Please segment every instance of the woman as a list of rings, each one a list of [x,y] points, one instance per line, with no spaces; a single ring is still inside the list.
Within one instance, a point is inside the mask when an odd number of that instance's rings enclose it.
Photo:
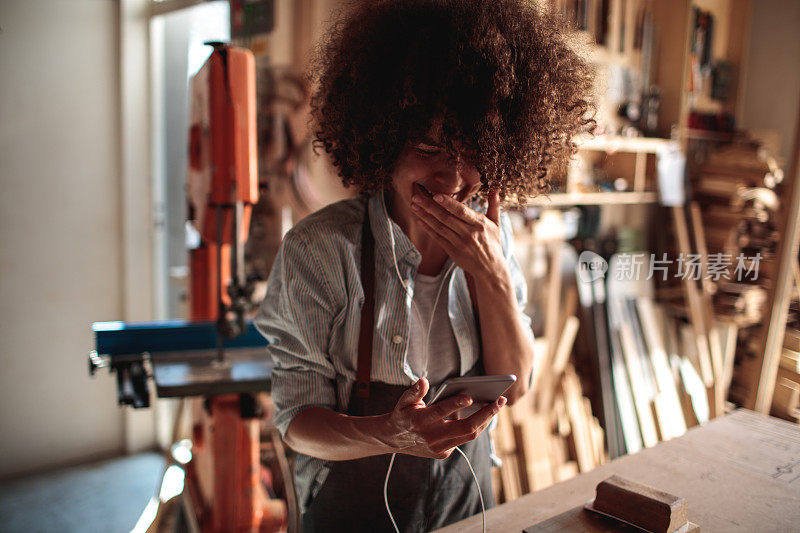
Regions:
[[[514,374],[519,378],[506,395],[510,403],[524,395],[530,385],[533,361],[533,336],[525,313],[526,287],[514,255],[509,219],[500,213],[500,201],[519,202],[548,189],[547,171],[574,154],[573,135],[593,128],[586,96],[591,85],[590,70],[567,45],[555,20],[523,0],[400,0],[362,3],[334,28],[319,57],[317,87],[312,103],[317,143],[329,153],[345,185],[357,187],[362,198],[335,203],[304,219],[284,237],[256,323],[271,344],[268,349],[276,365],[272,375],[276,425],[298,455],[296,477],[305,530],[391,531],[393,520],[402,531],[432,530],[481,511],[481,499],[465,460],[453,452],[457,446],[470,461],[487,507],[492,505],[490,446],[486,427],[506,402],[506,397],[459,421],[450,416],[471,403],[468,397],[455,397],[426,407],[431,389],[448,378],[468,374]],[[391,460],[394,468],[385,488],[391,519],[384,504],[384,485]]]

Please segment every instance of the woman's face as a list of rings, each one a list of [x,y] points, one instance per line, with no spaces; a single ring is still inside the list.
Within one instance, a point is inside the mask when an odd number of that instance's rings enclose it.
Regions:
[[[415,216],[411,209],[412,197],[417,194],[423,194],[416,186],[420,186],[432,195],[439,193],[453,197],[463,203],[473,196],[481,187],[480,174],[475,165],[463,156],[463,151],[455,155],[446,151],[440,143],[440,128],[435,127],[419,142],[408,143],[398,159],[392,175],[393,194],[392,211],[393,217],[404,229],[414,222]]]

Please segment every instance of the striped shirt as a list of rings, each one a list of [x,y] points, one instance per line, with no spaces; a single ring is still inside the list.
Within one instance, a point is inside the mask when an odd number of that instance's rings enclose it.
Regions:
[[[275,260],[269,279],[265,298],[255,319],[255,325],[270,343],[267,349],[275,364],[272,374],[272,396],[275,406],[275,424],[284,436],[292,419],[309,406],[321,406],[344,412],[356,377],[361,308],[365,299],[360,277],[361,234],[365,205],[368,211],[375,244],[375,325],[371,379],[393,385],[410,386],[418,379],[407,360],[409,323],[416,271],[422,256],[397,224],[386,217],[380,193],[367,200],[352,199],[336,202],[304,218],[286,234]],[[444,291],[448,298],[448,314],[459,352],[460,375],[466,373],[477,363],[480,353],[479,339],[464,270],[455,266]],[[519,317],[533,342],[530,320],[523,312],[527,298],[526,283],[513,253],[513,239],[508,215],[501,214],[502,244],[515,290]],[[300,456],[297,463],[296,482],[304,506],[312,487],[321,485],[320,472],[324,472],[324,461]],[[393,227],[397,268],[411,290],[405,291],[395,271],[389,224]]]

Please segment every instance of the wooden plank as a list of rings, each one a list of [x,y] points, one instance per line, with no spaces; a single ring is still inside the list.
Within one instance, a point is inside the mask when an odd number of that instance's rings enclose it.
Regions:
[[[650,405],[651,399],[647,392],[636,345],[630,325],[624,323],[620,325],[619,333],[632,396],[641,434],[643,445],[648,448],[658,443],[658,435]]]
[[[575,448],[577,462],[581,472],[589,471],[595,467],[592,439],[582,400],[581,386],[577,375],[572,367],[566,367],[562,381],[562,386],[565,405],[570,421]]]
[[[710,312],[711,306],[711,295],[714,291],[712,281],[707,277],[708,271],[708,267],[707,263],[708,253],[702,215],[698,201],[691,201],[689,205],[691,220],[692,230],[697,251],[700,256],[701,268],[701,284],[703,288],[702,296],[705,303],[706,310]],[[709,323],[711,323],[711,318],[710,314],[707,318]],[[729,227],[723,229],[727,232],[731,231]]]
[[[529,489],[533,491],[540,490],[550,486],[555,482],[553,475],[553,467],[547,444],[551,433],[548,416],[540,414],[533,414],[528,418],[520,423],[519,427],[524,445],[525,464]]]
[[[662,440],[666,440],[682,435],[686,430],[686,425],[683,415],[673,376],[667,359],[665,343],[660,330],[657,325],[660,321],[652,299],[643,297],[637,299],[637,305],[640,315],[642,325],[649,349],[649,354],[652,364],[658,389],[655,400],[655,406],[661,428]]]
[[[516,453],[516,439],[514,433],[514,429],[510,411],[503,409],[498,415],[498,422],[493,435],[498,454],[502,462],[500,469],[500,476],[503,488],[503,494],[506,501],[512,501],[518,498],[522,495],[522,483],[519,473],[519,464]]]
[[[717,291],[714,284],[708,277],[708,269],[707,264],[708,252],[706,246],[704,227],[700,206],[698,202],[692,201],[689,205],[693,234],[696,248],[701,257],[701,285],[703,289],[701,293],[703,310],[705,314],[704,321],[709,343],[709,350],[715,382],[713,393],[715,408],[724,413],[724,404],[727,388],[724,384],[724,355],[722,349],[722,342],[717,331],[714,327],[715,320],[712,299],[712,294]]]
[[[688,110],[686,90],[690,68],[688,60],[692,34],[690,0],[672,0],[668,2],[652,2],[654,22],[658,28],[659,42],[653,62],[655,76],[653,82],[661,91],[661,104],[658,115],[658,130],[660,136],[669,137],[672,125],[685,126]],[[665,45],[665,36],[669,36],[669,45]]]
[[[796,420],[795,412],[800,406],[800,384],[785,378],[778,378],[776,385],[775,392],[773,396],[772,413],[776,416],[792,420]]]
[[[798,352],[784,348],[781,355],[780,366],[789,370],[796,372],[800,372],[800,352]]]
[[[787,329],[785,333],[785,339],[784,337],[783,347],[800,353],[800,331],[792,329]]]
[[[640,152],[636,154],[635,159],[634,184],[633,188],[635,192],[644,192],[646,184],[646,179],[647,153]]]
[[[724,412],[724,406],[720,399],[720,395],[715,393],[715,387],[711,352],[708,335],[708,329],[700,295],[695,281],[683,275],[683,285],[686,292],[686,300],[688,305],[690,321],[696,340],[698,358],[700,362],[704,379],[708,383],[709,374],[706,369],[711,369],[711,381],[710,386],[712,391],[711,416],[718,416]],[[677,241],[677,251],[687,257],[691,254],[691,248],[686,217],[682,206],[671,206]]]
[[[793,261],[792,269],[796,294],[795,298],[800,301],[800,264],[799,260],[795,257],[795,261]]]
[[[558,466],[558,470],[557,481],[560,482],[565,481],[571,479],[575,477],[579,474],[579,469],[577,461],[569,461]]]
[[[534,383],[534,390],[550,390],[554,386],[550,382],[556,379],[549,371],[551,367],[558,341],[559,309],[561,302],[562,275],[561,271],[562,257],[562,241],[556,240],[549,243],[548,248],[549,256],[549,268],[547,292],[547,306],[545,311],[544,324],[548,350],[543,356],[541,371],[538,383]]]
[[[617,406],[619,410],[620,420],[625,446],[628,453],[635,453],[641,450],[643,446],[639,423],[634,402],[621,342],[619,332],[612,330],[609,336],[611,351],[611,365],[614,390]]]
[[[528,205],[535,206],[552,207],[582,205],[612,205],[658,203],[658,193],[654,192],[597,192],[595,193],[556,193],[546,196],[540,196],[532,198],[528,200]]]
[[[727,398],[733,376],[734,367],[738,338],[739,327],[733,322],[717,323],[718,334],[722,340],[723,360],[723,370],[721,387],[723,391],[723,397]]]
[[[503,492],[502,487],[503,487],[501,471],[501,467],[496,467],[491,469],[492,483],[495,500],[497,504],[501,504],[506,502]]]
[[[562,332],[566,326],[566,323],[569,317],[576,315],[578,307],[578,290],[575,285],[567,284],[564,291],[564,296],[562,302],[562,308],[559,314],[559,328]]]
[[[518,471],[520,486],[520,494],[526,494],[531,492],[532,488],[529,482],[527,470],[527,465],[528,459],[526,447],[527,441],[532,436],[525,435],[522,428],[522,424],[513,421],[513,430],[515,441],[515,456],[517,460]]]
[[[598,382],[600,387],[602,424],[606,429],[605,433],[607,442],[608,453],[611,458],[615,458],[625,453],[625,439],[622,427],[621,416],[615,397],[616,393],[613,378],[611,347],[609,336],[608,321],[606,317],[605,294],[605,285],[603,279],[596,279],[592,284],[592,304],[587,313],[589,321],[592,325],[594,336],[598,369]]]
[[[546,370],[545,363],[546,355],[549,349],[547,339],[538,336],[534,341],[534,352],[533,371],[532,390],[535,391],[541,386],[542,376]],[[531,403],[531,405],[535,405],[538,394],[532,393],[526,396]]]
[[[609,11],[610,15],[609,20],[609,31],[606,45],[612,54],[619,53],[620,31],[620,20],[622,9],[622,0],[608,0],[611,2]]]
[[[772,404],[772,399],[780,357],[780,347],[783,343],[788,313],[789,301],[791,295],[793,262],[797,260],[797,248],[800,237],[800,107],[798,107],[797,123],[788,175],[788,189],[782,196],[789,206],[781,211],[778,228],[783,230],[783,236],[779,244],[777,253],[778,263],[778,276],[773,286],[769,288],[767,307],[769,318],[761,333],[761,349],[756,355],[754,363],[759,372],[751,377],[745,402],[745,406],[766,414]]]
[[[537,407],[540,412],[549,412],[552,402],[555,385],[564,371],[570,356],[574,342],[580,323],[576,316],[569,316],[566,322],[553,357],[552,364],[549,377],[543,381],[538,392]]]
[[[680,359],[679,364],[679,371],[683,388],[689,396],[693,414],[699,424],[703,424],[709,420],[710,410],[708,389],[697,372],[695,366],[685,357]],[[684,410],[684,418],[687,419],[686,410]]]
[[[709,358],[699,358],[697,350],[697,340],[694,334],[693,327],[689,324],[682,324],[680,327],[681,342],[683,355],[692,363],[702,379],[705,386],[709,388],[713,386],[713,375],[710,364]]]
[[[593,416],[591,406],[590,400],[584,396],[582,399],[584,408],[585,417],[587,421],[591,441],[594,460],[595,465],[604,464],[606,456],[604,442],[604,433],[597,418]]]

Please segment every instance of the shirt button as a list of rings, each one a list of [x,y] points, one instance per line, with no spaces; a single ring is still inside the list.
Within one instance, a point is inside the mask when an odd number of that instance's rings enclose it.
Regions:
[[[392,339],[392,340],[394,344],[398,344],[402,343],[403,339],[403,337],[399,335],[395,335]]]

